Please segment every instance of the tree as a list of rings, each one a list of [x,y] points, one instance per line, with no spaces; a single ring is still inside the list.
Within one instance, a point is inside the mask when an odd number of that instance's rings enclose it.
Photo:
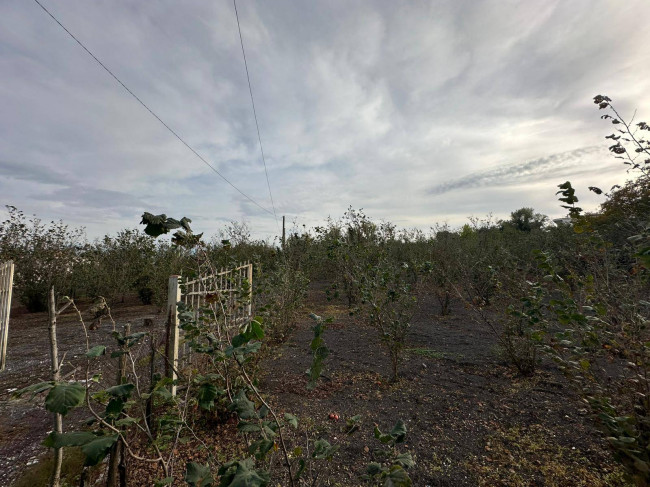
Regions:
[[[524,207],[512,212],[510,220],[504,223],[504,225],[509,225],[520,231],[527,232],[541,229],[548,220],[547,216],[539,213],[535,213],[533,208],[528,207]]]
[[[21,302],[31,311],[45,311],[47,307],[47,292],[53,286],[62,292],[67,292],[70,288],[70,283],[74,268],[81,263],[81,250],[85,243],[85,233],[83,229],[72,229],[61,221],[45,224],[35,216],[30,219],[14,206],[6,206],[10,217],[0,224],[0,260],[12,260],[16,263],[15,285],[17,294]]]

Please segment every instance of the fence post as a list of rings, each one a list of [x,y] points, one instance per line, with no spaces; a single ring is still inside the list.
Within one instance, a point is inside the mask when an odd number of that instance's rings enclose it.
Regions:
[[[117,487],[120,475],[119,466],[122,460],[123,452],[123,446],[120,438],[111,448],[107,476],[107,487]],[[119,356],[118,369],[116,380],[118,386],[126,382],[126,369],[127,349],[126,345],[122,345],[122,355]],[[131,327],[128,322],[124,327],[124,337],[130,336]]]
[[[57,325],[57,315],[55,294],[54,287],[50,287],[48,298],[48,310],[49,324],[48,328],[50,343],[50,351],[52,380],[55,384],[60,381],[60,364],[58,358],[58,351],[56,327]],[[50,481],[50,487],[59,487],[60,482],[63,454],[62,448],[54,448],[54,455],[53,466]],[[54,413],[54,426],[53,431],[59,434],[63,433],[63,426],[62,415],[58,413]]]
[[[12,260],[0,265],[0,371],[5,370],[6,362],[7,344],[9,329],[9,320],[11,308],[14,265]]]
[[[181,292],[179,284],[179,280],[180,276],[176,275],[169,277],[168,294],[168,304],[167,308],[168,322],[167,332],[168,334],[168,341],[167,360],[170,365],[170,371],[169,376],[174,382],[177,378],[176,370],[178,370],[179,356],[179,325],[177,304],[181,299]],[[171,392],[172,396],[176,396],[177,387],[175,383],[171,387]]]
[[[247,271],[247,278],[249,285],[249,292],[248,315],[248,319],[252,318],[252,312],[253,290],[253,265],[249,261]]]

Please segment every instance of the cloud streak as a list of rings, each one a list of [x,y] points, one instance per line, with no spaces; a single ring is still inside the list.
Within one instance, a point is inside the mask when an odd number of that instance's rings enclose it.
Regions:
[[[427,193],[435,196],[442,195],[449,192],[482,187],[495,187],[533,182],[547,179],[551,174],[555,177],[568,173],[577,172],[577,163],[592,155],[605,153],[602,146],[591,146],[555,154],[516,164],[505,165],[488,170],[475,172],[454,180],[448,181],[435,186],[428,190]]]

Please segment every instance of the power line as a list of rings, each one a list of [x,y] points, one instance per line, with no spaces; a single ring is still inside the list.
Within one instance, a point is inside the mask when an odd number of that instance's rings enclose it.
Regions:
[[[236,0],[233,0],[241,46],[245,67],[249,90],[257,133],[263,163],[271,202],[272,203],[273,213],[276,220],[276,224],[278,224],[278,220],[271,190],[267,167],[261,139],[259,125],[257,116],[255,106],[252,88],[245,52],[242,34],[237,9]]]
[[[275,216],[275,208],[273,212],[262,206],[256,201],[241,190],[230,181],[205,159],[155,113],[107,67],[73,34],[45,7],[41,4],[39,0],[34,0],[69,36],[73,39],[113,78],[155,118],[172,134],[206,165],[214,172],[233,188],[243,196],[258,207],[268,213]]]

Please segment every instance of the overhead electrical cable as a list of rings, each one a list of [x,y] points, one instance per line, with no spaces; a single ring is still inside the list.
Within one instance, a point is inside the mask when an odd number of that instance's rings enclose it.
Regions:
[[[252,203],[269,214],[274,215],[277,223],[277,216],[275,216],[275,211],[271,211],[260,204],[251,197],[245,193],[229,180],[192,147],[175,131],[165,122],[151,109],[130,89],[105,65],[73,34],[38,0],[34,0],[69,36],[73,39],[113,78],[154,117],[173,135],[207,166],[233,188]]]
[[[262,159],[269,193],[274,215],[276,220],[276,224],[278,224],[278,220],[271,189],[267,167],[265,159],[258,121],[250,78],[244,46],[242,34],[237,9],[236,0],[233,0],[240,40],[241,47],[245,68],[253,112]]]

